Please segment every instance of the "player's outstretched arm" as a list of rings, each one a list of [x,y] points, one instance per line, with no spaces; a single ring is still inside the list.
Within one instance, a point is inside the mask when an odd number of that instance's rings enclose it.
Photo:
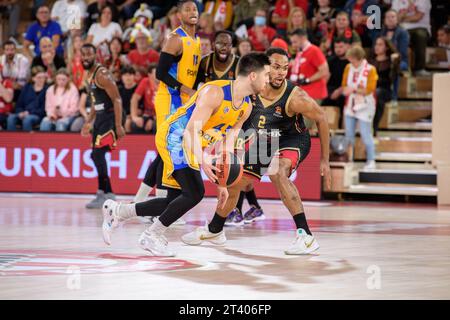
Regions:
[[[330,136],[327,116],[325,112],[307,93],[297,88],[294,93],[294,97],[290,100],[290,104],[288,106],[288,113],[295,114],[300,114],[316,122],[319,133],[319,135],[321,146],[321,166],[320,164],[321,175],[325,177],[325,182],[328,188],[331,188],[331,174],[329,164],[329,136]]]
[[[100,72],[98,72],[96,78],[96,82],[105,90],[112,101],[114,106],[115,125],[116,129],[117,137],[119,139],[125,136],[125,130],[122,125],[122,100],[118,89],[114,79],[111,73],[107,69],[102,68]]]

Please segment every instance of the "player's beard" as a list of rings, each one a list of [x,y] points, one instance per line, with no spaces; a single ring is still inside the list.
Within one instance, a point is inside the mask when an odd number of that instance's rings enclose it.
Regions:
[[[82,65],[84,69],[84,70],[88,71],[89,70],[94,66],[95,62],[96,61],[91,61],[87,63],[83,62],[82,61]]]
[[[270,86],[274,89],[277,90],[281,88],[283,84],[283,82],[279,85],[272,83],[274,82],[269,82]]]
[[[222,63],[223,63],[227,62],[228,58],[229,58],[230,54],[226,55],[227,56],[223,59],[219,56],[221,55],[220,53],[216,53],[215,56],[218,61]]]

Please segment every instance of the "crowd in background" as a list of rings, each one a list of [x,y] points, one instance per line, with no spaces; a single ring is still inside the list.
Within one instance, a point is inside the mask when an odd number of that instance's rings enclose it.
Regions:
[[[338,106],[342,108],[347,130],[354,130],[352,119],[372,118],[375,133],[386,103],[397,98],[399,75],[403,72],[411,72],[420,76],[429,74],[425,69],[425,51],[427,46],[440,46],[450,50],[450,32],[446,2],[425,0],[233,0],[196,1],[200,14],[198,29],[203,56],[214,50],[215,32],[222,30],[232,31],[235,36],[233,50],[239,57],[251,51],[263,51],[272,46],[281,47],[290,53],[291,61],[288,78],[295,82],[322,106]],[[154,95],[158,84],[155,73],[161,49],[168,34],[181,24],[177,16],[176,1],[101,0],[88,2],[81,0],[59,0],[49,7],[43,0],[34,1],[35,20],[27,29],[24,36],[17,34],[21,7],[20,1],[0,0],[0,13],[9,20],[9,40],[2,43],[2,55],[0,59],[0,130],[17,131],[80,131],[89,112],[90,102],[85,86],[86,73],[82,66],[80,48],[85,43],[92,43],[97,47],[98,61],[111,71],[118,85],[127,117],[125,127],[128,133],[155,133]],[[362,128],[369,159],[372,141],[367,137],[372,128]],[[357,112],[362,100],[367,104],[374,104],[373,112]],[[380,8],[381,19],[373,19],[373,4]]]

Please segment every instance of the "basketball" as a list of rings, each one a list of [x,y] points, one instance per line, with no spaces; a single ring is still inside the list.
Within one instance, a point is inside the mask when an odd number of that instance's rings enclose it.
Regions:
[[[220,186],[225,187],[230,187],[238,183],[242,176],[243,172],[243,166],[238,156],[231,152],[221,152],[216,160],[213,161],[213,165],[217,167],[221,172],[217,172],[213,171],[216,176],[217,176],[218,180],[216,183]]]

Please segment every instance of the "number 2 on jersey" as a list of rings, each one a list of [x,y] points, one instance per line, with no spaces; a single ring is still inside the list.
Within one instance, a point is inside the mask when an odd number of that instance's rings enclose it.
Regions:
[[[258,127],[262,129],[265,128],[266,121],[266,117],[264,115],[260,115],[260,119],[258,125]]]

